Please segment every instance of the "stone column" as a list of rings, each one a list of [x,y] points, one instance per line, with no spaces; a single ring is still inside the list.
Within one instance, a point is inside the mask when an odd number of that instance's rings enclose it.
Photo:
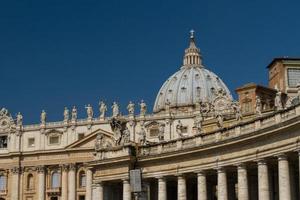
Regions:
[[[86,171],[86,198],[84,199],[88,200],[92,200],[92,171],[89,167]]]
[[[43,166],[39,166],[37,167],[38,175],[38,200],[45,200],[45,167]]]
[[[291,200],[291,191],[290,182],[289,165],[288,160],[286,155],[283,154],[278,156],[278,166],[279,190],[279,200]]]
[[[62,187],[61,194],[61,200],[68,200],[68,166],[66,165],[62,165],[61,168],[62,174],[61,189]]]
[[[103,183],[102,184],[101,182],[96,184],[92,187],[94,188],[93,191],[92,200],[104,200],[104,196]]]
[[[259,160],[258,163],[258,194],[259,200],[270,200],[270,194],[269,181],[269,177],[268,168],[267,164],[265,160]]]
[[[130,184],[128,179],[124,179],[123,182],[123,200],[131,200],[131,193]]]
[[[159,177],[158,180],[158,200],[167,200],[167,183],[165,178],[163,177]]]
[[[228,200],[227,182],[227,177],[226,172],[224,168],[220,168],[217,170],[218,176],[218,200]]]
[[[206,176],[205,172],[201,171],[197,173],[197,182],[198,196],[198,200],[207,200],[207,187]]]
[[[12,188],[10,192],[11,198],[11,200],[19,200],[19,196],[20,190],[19,186],[20,176],[20,169],[19,167],[15,167],[11,169],[12,175],[11,188]]]
[[[180,200],[185,200],[187,199],[186,188],[186,178],[182,175],[178,175],[178,181],[177,192],[178,190],[177,199]]]
[[[76,172],[76,168],[75,164],[70,164],[69,168],[68,177],[68,200],[75,200],[76,198],[76,175],[75,170]]]
[[[241,164],[239,165],[238,166],[238,200],[249,200],[249,193],[248,182],[248,178],[246,166],[245,164]]]

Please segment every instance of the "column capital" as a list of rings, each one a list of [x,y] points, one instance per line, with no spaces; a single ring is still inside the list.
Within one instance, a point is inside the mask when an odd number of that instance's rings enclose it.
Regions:
[[[76,164],[74,163],[70,163],[69,166],[69,171],[75,171],[76,169]]]
[[[202,176],[206,175],[207,172],[204,170],[198,170],[200,171],[196,171],[194,172],[198,175],[196,176]]]
[[[185,174],[183,173],[178,173],[176,176],[181,179],[184,178],[185,178]]]
[[[159,180],[158,181],[166,180],[166,177],[164,176],[158,176],[154,177]]]
[[[64,170],[65,172],[68,171],[69,167],[67,164],[64,164],[60,165],[60,166],[63,172]]]
[[[124,178],[122,179],[123,183],[129,183],[129,178]]]
[[[19,167],[14,167],[9,170],[14,174],[19,174],[21,172],[21,168]]]
[[[40,173],[45,173],[45,166],[44,165],[40,165],[36,167],[37,172]]]
[[[217,173],[225,173],[226,171],[227,170],[223,167],[218,167],[217,169],[216,167]]]
[[[288,158],[286,154],[282,153],[275,156],[278,158],[278,161],[285,160],[289,159]]]
[[[259,159],[256,161],[258,165],[267,165],[267,161],[263,158],[262,158],[260,159]]]
[[[236,165],[238,169],[246,169],[247,167],[246,163],[239,163]]]

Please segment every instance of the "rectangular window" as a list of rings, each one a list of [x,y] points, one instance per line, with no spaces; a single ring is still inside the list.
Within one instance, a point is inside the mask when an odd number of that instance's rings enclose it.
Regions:
[[[0,136],[0,148],[7,148],[7,136]]]
[[[188,133],[188,127],[187,126],[183,126],[182,129],[182,133]]]
[[[35,145],[35,138],[29,138],[28,141],[28,147],[34,147]]]
[[[82,139],[83,137],[84,139],[84,133],[78,133],[78,140]]]
[[[159,132],[159,129],[157,128],[153,128],[151,129],[150,130],[150,137],[157,137]]]
[[[299,82],[300,84],[300,68],[296,69],[297,68],[290,68],[288,69],[287,70],[288,82],[288,86],[291,87],[296,87]]]
[[[50,136],[49,140],[49,144],[59,144],[59,136]]]

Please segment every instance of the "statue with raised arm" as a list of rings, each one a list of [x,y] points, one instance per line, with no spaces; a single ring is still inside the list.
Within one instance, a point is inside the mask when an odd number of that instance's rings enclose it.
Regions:
[[[72,117],[72,121],[76,121],[77,119],[77,110],[75,106],[73,106],[72,111],[72,115],[71,113]]]
[[[132,101],[130,101],[127,107],[127,108],[129,115],[134,115],[135,105]]]
[[[145,100],[141,100],[140,107],[140,114],[141,116],[145,116],[147,111],[147,106],[145,102],[143,101]]]
[[[93,117],[93,109],[91,105],[89,104],[84,108],[86,108],[87,116],[87,117],[90,121]]]
[[[112,108],[112,116],[115,117],[119,116],[119,105],[115,102],[113,102],[113,104],[111,108]]]
[[[66,106],[64,109],[63,117],[64,115],[64,122],[68,122],[69,120],[69,110]]]
[[[45,124],[46,122],[46,115],[47,115],[45,111],[46,110],[42,110],[41,117],[40,115],[41,120],[40,118],[41,124]]]
[[[99,104],[100,117],[101,119],[105,118],[105,115],[107,111],[107,107],[104,101],[100,101]]]
[[[17,120],[17,126],[22,126],[23,122],[23,117],[19,111],[16,117],[17,118],[16,122]]]

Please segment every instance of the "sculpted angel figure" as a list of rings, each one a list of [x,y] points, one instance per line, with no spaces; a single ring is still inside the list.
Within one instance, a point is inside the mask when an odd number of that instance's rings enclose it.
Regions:
[[[145,102],[143,101],[145,100],[141,100],[140,107],[140,115],[145,116],[145,115],[147,111],[147,106]]]
[[[119,114],[119,105],[115,102],[113,102],[113,104],[111,108],[112,108],[113,116],[113,117],[117,117]]]
[[[237,102],[233,102],[232,107],[234,111],[236,119],[236,120],[240,121],[242,118],[241,108],[239,103]]]
[[[130,101],[127,107],[127,108],[129,115],[134,115],[135,105],[132,101]]]
[[[139,138],[140,144],[145,145],[147,144],[146,136],[146,132],[144,128],[142,128],[139,134],[140,136],[140,140]]]
[[[0,116],[4,116],[8,115],[8,110],[6,108],[2,108],[0,111]]]
[[[40,120],[42,124],[45,124],[46,122],[46,115],[47,115],[45,111],[46,110],[42,110],[42,112],[40,117],[41,119]]]
[[[126,127],[124,131],[123,132],[123,136],[122,134],[123,140],[122,138],[123,144],[126,144],[130,142],[130,132],[128,128]]]
[[[215,116],[217,120],[217,122],[219,127],[223,127],[223,121],[224,121],[222,113],[221,113],[217,111],[215,112]]]
[[[89,104],[86,106],[85,106],[87,114],[88,119],[92,119],[93,117],[93,109],[91,105]]]
[[[66,123],[69,119],[69,110],[66,106],[64,109],[63,117],[64,115],[64,120]]]
[[[99,104],[100,118],[104,118],[105,116],[106,111],[107,113],[107,107],[104,101],[100,101]]]
[[[72,111],[72,121],[76,121],[77,119],[77,110],[75,106],[73,106]]]

